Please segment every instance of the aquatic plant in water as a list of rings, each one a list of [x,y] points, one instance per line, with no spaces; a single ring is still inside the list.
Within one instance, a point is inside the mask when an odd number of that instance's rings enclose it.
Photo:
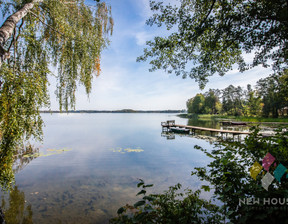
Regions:
[[[116,152],[124,154],[124,153],[128,153],[135,152],[137,153],[145,151],[139,147],[132,149],[134,148],[126,148],[124,149],[120,147],[116,147],[118,148],[114,148],[110,149],[113,151],[111,152]]]

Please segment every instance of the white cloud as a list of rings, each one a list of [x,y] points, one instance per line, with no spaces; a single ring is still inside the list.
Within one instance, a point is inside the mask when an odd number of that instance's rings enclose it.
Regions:
[[[272,73],[272,70],[268,68],[265,68],[261,66],[258,66],[250,70],[248,70],[242,73],[240,72],[236,69],[234,69],[222,77],[215,75],[209,79],[209,81],[205,89],[205,91],[209,89],[210,88],[215,88],[222,89],[227,87],[231,84],[235,86],[240,86],[246,88],[247,84],[252,84],[250,85],[255,86],[257,81],[262,78],[264,78],[268,76],[268,75]]]
[[[142,32],[135,33],[135,36],[137,45],[142,46],[144,46],[148,40],[154,39],[153,38],[155,34],[144,32],[146,31],[140,31]]]
[[[140,0],[134,1],[136,0],[131,0],[132,1],[136,4],[139,9],[139,13],[145,20],[152,16],[154,12],[151,10],[150,5],[150,0]],[[167,4],[171,4],[172,6],[181,4],[179,0],[165,0],[164,3]]]
[[[201,92],[197,83],[193,80],[189,78],[184,80],[180,77],[176,77],[173,73],[169,75],[162,71],[157,71],[152,73],[148,72],[149,66],[147,62],[136,63],[136,58],[141,55],[146,41],[153,39],[154,36],[166,34],[165,28],[151,27],[145,25],[145,20],[149,18],[150,14],[149,0],[128,0],[123,3],[119,1],[111,1],[112,11],[114,8],[115,30],[112,38],[112,42],[108,49],[103,51],[101,59],[101,67],[102,71],[100,76],[94,80],[92,92],[89,101],[83,87],[78,87],[77,96],[76,109],[84,109],[113,110],[127,108],[143,110],[166,109],[182,109],[186,107],[186,100]],[[258,67],[240,74],[237,69],[231,71],[223,77],[215,75],[211,77],[206,88],[202,91],[206,91],[210,88],[215,88],[222,89],[231,84],[238,86],[246,87],[247,83],[254,85],[260,78],[267,77],[271,72],[270,70]],[[51,87],[52,97],[52,109],[58,109],[58,105],[53,94],[54,91]],[[245,59],[251,60],[251,55],[245,55]],[[173,0],[173,4],[179,1]],[[57,82],[53,81],[52,86]]]

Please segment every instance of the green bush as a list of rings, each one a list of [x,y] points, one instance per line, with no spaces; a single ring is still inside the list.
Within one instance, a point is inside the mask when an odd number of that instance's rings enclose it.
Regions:
[[[137,195],[143,195],[142,199],[134,204],[133,206],[129,205],[121,207],[118,211],[118,216],[110,221],[110,223],[117,224],[124,224],[141,223],[145,224],[154,223],[177,224],[194,223],[218,223],[221,217],[218,211],[219,207],[199,197],[200,192],[199,190],[194,192],[189,189],[184,190],[184,193],[176,192],[182,189],[180,184],[168,188],[170,189],[160,194],[151,194],[147,195],[146,189],[154,185],[145,185],[144,181],[140,179],[140,183],[138,185],[141,189]]]

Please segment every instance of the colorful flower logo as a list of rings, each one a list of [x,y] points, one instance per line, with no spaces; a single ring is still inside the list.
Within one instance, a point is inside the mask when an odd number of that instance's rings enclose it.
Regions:
[[[276,158],[269,153],[268,152],[264,158],[263,157],[262,165],[260,164],[256,161],[252,166],[250,169],[250,175],[255,181],[258,175],[262,170],[263,168],[268,172],[261,178],[262,187],[268,191],[268,188],[274,180],[275,179],[279,182],[281,182],[281,179],[285,173],[286,173],[287,169],[284,165],[280,163],[277,167],[277,165],[278,164],[274,163],[275,159]],[[273,163],[276,168],[273,173],[275,175],[272,175],[269,171],[269,169]],[[287,173],[286,178],[288,178],[288,174]]]

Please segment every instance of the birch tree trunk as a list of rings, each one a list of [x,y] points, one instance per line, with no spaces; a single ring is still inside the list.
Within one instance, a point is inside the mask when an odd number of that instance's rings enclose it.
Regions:
[[[3,24],[0,28],[0,68],[1,66],[3,61],[10,55],[3,47],[8,39],[12,36],[15,28],[17,24],[20,20],[26,16],[29,11],[30,10],[34,7],[35,3],[42,2],[44,1],[42,0],[34,0],[30,3],[27,3],[19,10],[7,18]]]

